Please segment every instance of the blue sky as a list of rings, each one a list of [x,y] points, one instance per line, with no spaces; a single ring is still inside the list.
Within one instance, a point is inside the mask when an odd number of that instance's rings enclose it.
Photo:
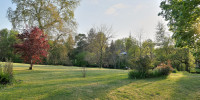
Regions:
[[[132,33],[133,34],[131,35],[136,37],[138,32],[142,29],[144,33],[144,37],[145,39],[149,38],[154,39],[155,30],[156,24],[160,21],[164,21],[161,17],[157,16],[157,15],[160,10],[159,5],[161,1],[162,0],[81,0],[80,6],[76,9],[75,14],[76,21],[78,22],[78,27],[77,32],[80,33],[87,33],[91,27],[96,26],[98,26],[103,24],[114,27],[113,28],[113,33],[114,37],[113,39],[121,38],[129,36],[130,32]],[[16,6],[11,3],[11,0],[1,0],[0,3],[0,29],[5,28],[11,29],[12,28],[11,24],[6,17],[6,13],[9,6],[14,8]]]

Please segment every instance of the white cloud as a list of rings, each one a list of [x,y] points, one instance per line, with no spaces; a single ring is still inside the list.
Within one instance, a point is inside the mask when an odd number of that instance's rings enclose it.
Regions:
[[[128,6],[121,3],[117,4],[116,4],[107,9],[105,12],[107,15],[118,15],[120,13],[118,11],[121,9],[127,8]]]

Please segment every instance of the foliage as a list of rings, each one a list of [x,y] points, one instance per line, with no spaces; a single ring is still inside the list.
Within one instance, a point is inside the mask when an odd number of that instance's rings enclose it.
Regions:
[[[164,42],[165,36],[166,38],[166,34],[165,29],[166,31],[164,24],[162,22],[158,22],[158,23],[156,27],[156,31],[157,29],[156,33],[155,38],[156,36],[156,41],[158,46],[162,46]]]
[[[189,49],[190,48],[177,48],[173,51],[175,51],[174,53],[170,55],[169,59],[171,59],[173,68],[175,68],[179,71],[188,71],[188,73],[190,69],[194,67],[195,67],[195,62],[194,58],[195,59],[193,55],[191,53]]]
[[[72,51],[74,48],[75,42],[71,34],[70,33],[67,39],[67,42],[65,44],[67,48],[68,51],[71,52],[72,52]]]
[[[48,64],[61,65],[67,65],[69,66],[73,64],[73,60],[75,59],[74,56],[76,56],[72,53],[77,53],[75,49],[74,50],[75,42],[72,35],[70,33],[66,39],[62,39],[54,41],[50,40],[48,41],[50,45],[51,50],[50,48],[49,53],[49,54],[47,58],[47,62]]]
[[[75,56],[75,62],[76,60],[75,65],[79,66],[84,67],[88,65],[88,62],[86,60],[87,55],[86,57],[87,53],[88,52],[82,52],[78,54]]]
[[[138,71],[143,73],[144,74],[148,73],[148,70],[152,68],[153,68],[152,62],[150,57],[148,56],[143,57],[139,58],[138,62],[137,60],[136,63],[137,64],[136,68]]]
[[[179,70],[175,69],[171,72],[173,73],[177,73],[178,71]]]
[[[4,64],[0,63],[0,84],[4,84],[4,85],[12,82],[13,78],[13,63],[11,62],[5,62]]]
[[[190,73],[196,73],[200,74],[200,69],[198,68],[191,68],[190,71]]]
[[[142,56],[146,56],[147,55],[153,60],[154,53],[153,55],[154,51],[155,43],[150,39],[148,39],[142,43],[142,51],[141,49]]]
[[[144,78],[143,73],[140,72],[136,70],[133,70],[128,73],[128,78],[133,79],[139,79],[137,78],[141,79],[139,78]]]
[[[142,69],[134,70],[130,71],[128,75],[128,77],[132,79],[135,79],[140,78],[138,79],[143,78],[150,78],[155,77],[166,76],[170,74],[173,70],[172,65],[171,67],[171,63],[172,62],[168,61],[167,65],[163,63],[160,64],[160,66],[158,66],[152,70],[150,68],[146,68],[146,69],[145,73]]]
[[[33,28],[32,28],[28,30],[23,30],[25,31],[21,34],[18,34],[18,37],[21,41],[21,43],[15,45],[14,47],[16,48],[16,52],[20,54],[21,54],[21,56],[24,60],[26,62],[31,64],[30,69],[29,67],[30,71],[32,69],[32,65],[35,63],[39,63],[40,62],[41,64],[42,60],[41,57],[46,57],[48,52],[46,51],[49,49],[49,45],[47,40],[46,39],[47,36],[45,35],[44,34],[42,30],[36,27],[35,27]]]
[[[57,45],[55,47],[49,50],[49,54],[47,60],[48,58],[47,62],[48,64],[61,65],[70,65],[69,62],[70,64],[69,60],[68,53],[69,52],[66,46],[62,44],[58,43],[60,42],[55,42],[54,40],[53,44],[50,45],[50,47],[54,45]]]
[[[14,50],[13,45],[17,43],[17,42],[20,40],[16,38],[16,36],[18,33],[17,31],[11,30],[4,29],[0,30],[0,61],[6,61],[6,59],[11,59],[15,62],[21,62],[19,58],[20,58],[19,55],[14,54]]]
[[[7,15],[10,22],[12,23],[13,27],[14,28],[21,29],[27,26],[27,25],[32,26],[37,26],[47,34],[50,36],[57,36],[56,38],[58,39],[65,34],[70,32],[75,29],[76,23],[74,17],[74,12],[75,8],[79,5],[80,0],[58,0],[54,1],[50,0],[25,0],[12,0],[13,3],[16,4],[16,9],[14,10],[10,7],[7,12],[8,12]],[[57,31],[57,35],[56,33]]]
[[[195,42],[199,40],[199,35],[197,30],[199,26],[200,12],[200,6],[199,8],[200,1],[198,0],[165,0],[160,3],[160,7],[162,10],[159,14],[159,15],[164,17],[166,21],[168,21],[169,30],[173,32],[173,37],[176,41],[176,46],[181,46],[179,47],[186,46],[193,47],[195,43]]]
[[[157,71],[158,72],[160,76],[165,75],[169,75],[173,70],[172,65],[171,67],[171,62],[169,61],[168,60],[167,65],[163,63],[161,63],[161,65],[156,67],[153,71]]]
[[[139,58],[136,62],[136,66],[135,64],[134,69],[137,71],[131,71],[129,75],[130,79],[131,78],[135,77],[136,78],[144,78],[148,77],[149,70],[152,68],[153,68],[151,58],[148,56],[143,57]],[[130,76],[131,75],[137,75],[135,76]]]
[[[96,59],[97,59],[96,63],[98,63],[99,67],[102,68],[105,63],[104,59],[106,58],[105,55],[106,51],[108,47],[108,41],[111,37],[112,27],[108,27],[105,25],[100,26],[95,28],[92,28],[89,32],[88,37],[88,41],[87,41],[88,43],[87,50],[91,53],[95,54]]]

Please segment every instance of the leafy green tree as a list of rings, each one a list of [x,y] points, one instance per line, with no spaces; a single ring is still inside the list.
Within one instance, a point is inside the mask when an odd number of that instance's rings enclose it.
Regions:
[[[142,56],[144,57],[140,57],[136,62],[136,67],[135,65],[136,70],[142,75],[139,77],[145,78],[149,71],[149,69],[153,68],[152,61],[150,57],[148,56]]]
[[[75,36],[75,43],[76,47],[75,45],[76,48],[73,49],[71,53],[70,58],[73,62],[74,65],[81,65],[77,63],[80,61],[76,61],[80,59],[76,57],[79,57],[76,55],[78,55],[83,52],[88,52],[86,50],[87,45],[88,45],[86,40],[87,38],[85,34],[79,34]],[[84,54],[86,55],[87,53]]]
[[[75,42],[71,34],[70,33],[67,39],[66,46],[69,52],[70,52],[74,49],[75,43]]]
[[[70,61],[74,59],[70,59],[73,58],[72,55],[74,49],[75,43],[75,42],[71,34],[70,33],[65,44],[66,48],[68,52],[68,57],[70,60],[68,61],[71,66],[71,64],[72,62]]]
[[[103,32],[98,32],[96,38],[96,40],[94,42],[96,46],[95,47],[95,51],[96,49],[99,60],[99,67],[102,68],[103,66],[103,62],[105,51],[107,47],[108,43],[107,45],[107,38]]]
[[[54,48],[49,50],[49,53],[47,63],[50,64],[54,64],[59,65],[57,64],[64,65],[70,65],[68,54],[68,50],[66,46],[65,47],[64,43],[60,42],[56,41],[58,42],[54,41],[49,41],[50,46],[55,45],[55,47]]]
[[[102,68],[104,63],[105,55],[105,53],[107,49],[108,45],[108,40],[111,38],[112,34],[111,36],[112,31],[112,27],[108,27],[104,25],[102,25],[102,26],[94,28],[93,28],[89,31],[88,38],[88,44],[87,49],[91,54],[95,54],[95,55],[98,60],[98,64],[100,68]]]
[[[112,39],[110,46],[106,52],[108,53],[106,53],[107,55],[106,54],[107,58],[106,56],[108,62],[110,66],[114,67],[116,70],[117,66],[118,54],[117,55],[116,47],[113,40]]]
[[[88,44],[87,49],[89,52],[96,52],[94,51],[95,49],[94,46],[95,48],[95,43],[94,42],[96,38],[97,35],[96,30],[97,29],[91,28],[88,34],[87,41]]]
[[[177,68],[178,70],[189,71],[191,70],[189,69],[195,67],[195,61],[194,57],[191,53],[189,48],[176,48],[174,51],[176,52],[172,54],[171,55],[170,59],[172,62],[173,67]]]
[[[74,11],[75,9],[78,5],[80,1],[81,0],[53,0],[55,1],[49,0],[12,0],[12,3],[16,4],[16,9],[14,10],[11,9],[13,8],[8,8],[8,12],[7,15],[9,20],[12,24],[14,29],[24,29],[27,25],[32,26],[37,26],[44,31],[45,31],[46,34],[53,36],[57,36],[57,39],[66,33],[68,33],[76,27],[76,23],[74,19]],[[59,34],[55,35],[56,31]],[[50,33],[54,33],[53,35]]]
[[[169,30],[173,32],[173,37],[176,41],[176,46],[180,46],[181,47],[186,46],[193,47],[195,42],[199,40],[199,31],[197,31],[199,26],[200,18],[200,9],[199,4],[200,6],[200,1],[198,0],[163,0],[160,5],[160,7],[162,10],[159,14],[159,15],[164,17],[166,21],[168,21]]]
[[[1,54],[0,59],[0,61],[6,61],[6,59],[9,59],[13,61],[14,62],[21,62],[20,57],[18,54],[14,54],[14,50],[13,45],[17,43],[19,41],[18,37],[17,39],[16,37],[18,33],[17,31],[11,30],[10,31],[6,29],[2,29],[1,31],[0,29],[0,56]]]
[[[155,34],[156,40],[156,45],[159,47],[155,49],[155,55],[156,61],[154,63],[155,66],[159,65],[159,64],[167,62],[170,58],[171,54],[173,54],[175,50],[173,43],[173,41],[171,37],[167,37],[166,30],[164,24],[165,23],[159,22],[158,23],[156,29],[156,36]]]
[[[157,26],[156,27],[156,36],[155,34],[157,45],[163,47],[165,40],[166,34],[166,30],[164,24],[162,22],[158,22]]]
[[[84,67],[88,65],[88,62],[85,60],[87,56],[86,57],[87,53],[88,52],[82,52],[78,53],[75,57],[76,61],[76,65]]]
[[[147,56],[147,55],[150,56],[150,57],[153,61],[154,52],[155,44],[151,39],[148,39],[142,43],[142,48],[143,48],[141,52],[142,52],[142,55]]]

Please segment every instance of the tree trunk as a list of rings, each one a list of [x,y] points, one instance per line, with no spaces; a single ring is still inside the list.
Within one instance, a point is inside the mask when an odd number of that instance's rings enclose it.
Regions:
[[[29,69],[30,70],[32,70],[33,64],[31,59],[31,63]]]

